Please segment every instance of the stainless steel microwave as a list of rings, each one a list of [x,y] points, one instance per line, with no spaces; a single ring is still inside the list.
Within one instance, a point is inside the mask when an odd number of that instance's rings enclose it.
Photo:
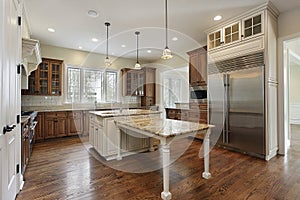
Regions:
[[[206,99],[207,97],[207,90],[204,90],[199,89],[195,90],[190,90],[190,98],[193,99]]]

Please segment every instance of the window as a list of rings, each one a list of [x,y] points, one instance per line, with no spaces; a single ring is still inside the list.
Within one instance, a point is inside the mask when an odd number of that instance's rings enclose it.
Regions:
[[[113,102],[117,100],[117,72],[113,71],[109,71],[89,69],[80,68],[72,67],[67,67],[67,90],[66,88],[67,94],[67,102],[78,103],[84,103],[107,102]]]
[[[182,95],[181,94],[181,79],[164,78],[164,101],[165,107],[173,107],[175,106],[175,102],[179,102],[180,99]]]
[[[180,102],[180,103],[189,102],[189,93],[188,72],[188,67],[182,67],[184,68],[180,68],[166,71],[162,73],[162,83],[163,87],[162,94],[162,99],[161,99],[164,104],[164,107],[171,108],[172,108],[176,107],[175,103]]]

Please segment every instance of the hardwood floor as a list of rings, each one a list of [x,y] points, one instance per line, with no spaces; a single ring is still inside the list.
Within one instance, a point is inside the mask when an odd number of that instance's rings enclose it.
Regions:
[[[97,159],[102,159],[98,156],[94,157],[95,151],[88,151],[79,138],[75,137],[35,144],[32,156],[26,171],[25,176],[26,181],[23,189],[17,197],[17,200],[50,199],[95,200],[109,200],[113,199],[118,200],[155,200],[161,199],[160,194],[162,190],[162,170],[144,173],[129,173],[116,170],[105,165]],[[202,142],[196,139],[188,149],[176,162],[171,165],[170,174],[170,190],[173,196],[172,199],[183,200],[216,199],[251,199],[255,200],[264,199],[300,199],[300,151],[296,149],[291,149],[286,157],[278,156],[267,162],[263,160],[217,148],[214,148],[211,153],[211,167],[212,179],[206,180],[201,177],[203,169],[203,159],[198,158],[199,149]],[[137,163],[137,157],[144,154],[126,157],[121,161],[108,162],[113,165],[127,164],[132,166]],[[145,154],[146,159],[138,163],[138,169],[154,161]],[[180,148],[180,144],[176,144],[173,148]]]

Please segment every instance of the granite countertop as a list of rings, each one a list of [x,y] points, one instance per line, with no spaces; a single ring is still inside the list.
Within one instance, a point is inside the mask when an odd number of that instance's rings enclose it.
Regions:
[[[88,113],[93,114],[98,115],[98,116],[106,118],[110,117],[127,116],[144,115],[155,114],[159,114],[163,112],[161,111],[146,110],[142,109],[127,109],[123,110],[118,110],[100,111],[91,111]]]
[[[21,124],[25,123],[29,120],[30,116],[21,116]]]
[[[125,120],[123,119],[119,121],[120,120],[115,120],[116,125],[125,125],[134,128],[149,132],[149,133],[160,136],[168,138],[169,137],[173,137],[177,135],[187,134],[190,133],[205,130],[211,127],[207,124],[201,124],[192,122],[175,120],[168,119],[148,118],[144,118],[132,117],[132,118]]]

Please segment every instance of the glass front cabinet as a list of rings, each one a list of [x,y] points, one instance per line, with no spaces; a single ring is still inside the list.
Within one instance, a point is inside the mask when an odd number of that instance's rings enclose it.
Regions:
[[[207,38],[208,42],[208,50],[216,49],[220,47],[238,42],[247,39],[263,34],[263,12],[254,15],[241,20],[235,22],[218,29],[209,33],[208,34]]]
[[[42,58],[42,62],[36,70],[32,72],[31,73],[28,79],[29,83],[28,86],[29,84],[28,90],[22,90],[22,94],[25,95],[40,95],[55,96],[59,96],[61,95],[62,69],[62,65],[63,61],[59,60],[52,59],[48,59]]]

